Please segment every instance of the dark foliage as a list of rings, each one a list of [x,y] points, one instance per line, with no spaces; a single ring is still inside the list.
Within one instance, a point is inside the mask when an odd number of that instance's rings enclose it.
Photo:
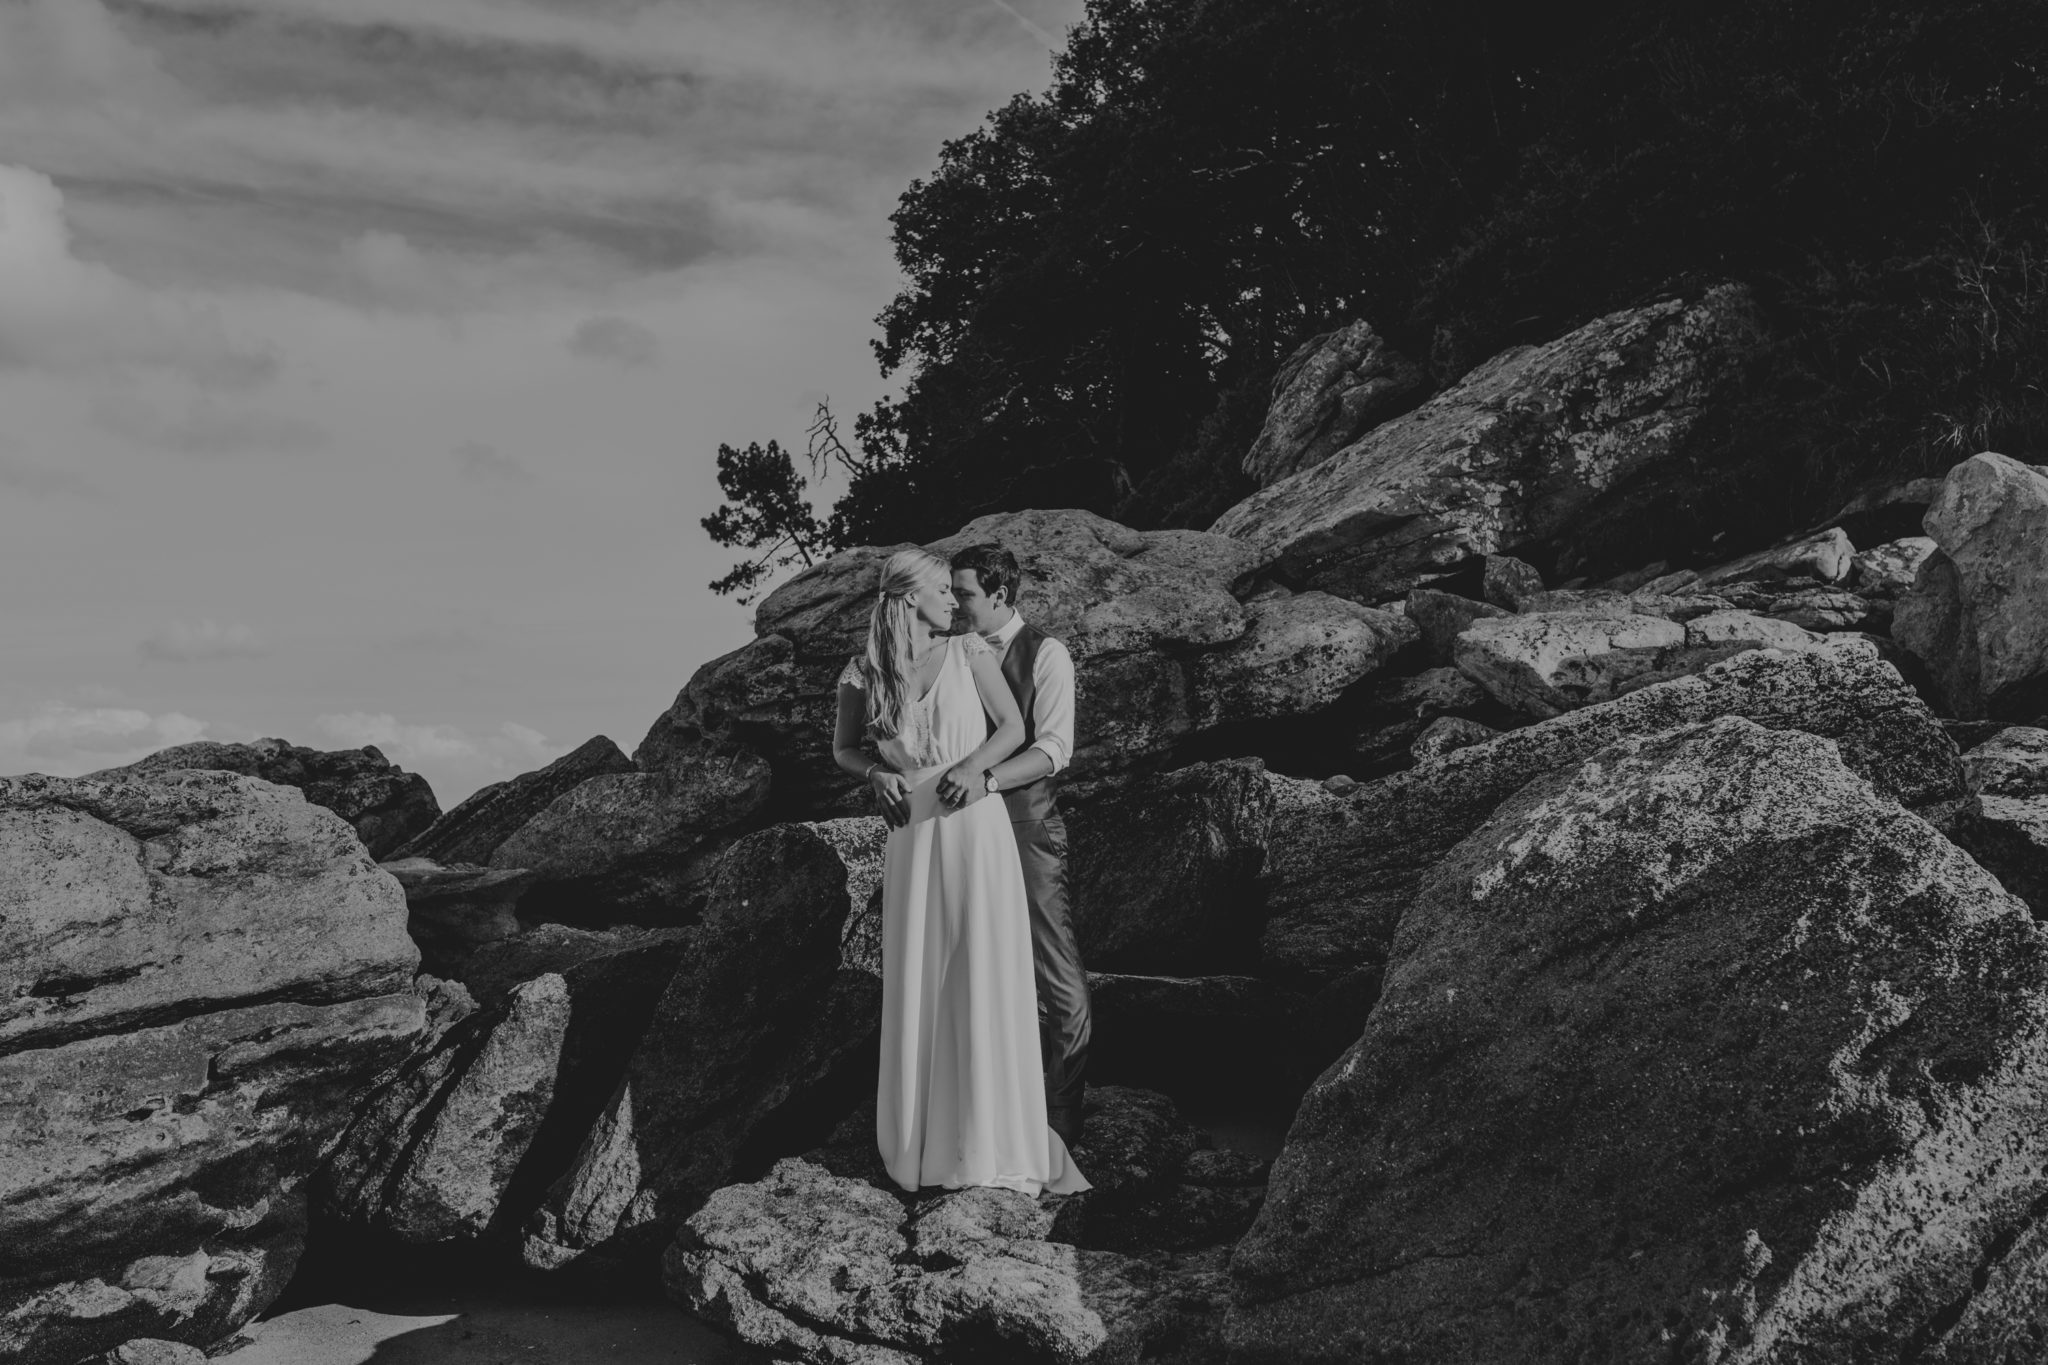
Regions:
[[[1732,277],[1755,286],[1776,340],[1742,406],[1698,457],[1747,534],[1801,524],[1862,481],[1934,469],[1983,447],[2041,460],[2048,449],[2048,234],[2040,215],[2048,168],[2048,9],[2038,0],[1970,0],[1934,7],[1894,0],[1482,4],[1467,0],[1092,0],[1042,95],[1019,96],[943,151],[938,171],[907,189],[893,222],[906,287],[880,318],[877,358],[905,389],[856,421],[859,467],[829,526],[832,544],[933,538],[988,510],[1081,505],[1141,525],[1202,525],[1246,490],[1236,465],[1262,420],[1266,384],[1289,348],[1311,333],[1361,315],[1444,383],[1508,344],[1543,339],[1664,288]]]

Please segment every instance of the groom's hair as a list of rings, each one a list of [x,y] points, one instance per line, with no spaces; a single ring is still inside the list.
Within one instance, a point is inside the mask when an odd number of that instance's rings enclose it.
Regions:
[[[964,549],[953,555],[950,562],[953,571],[970,570],[976,574],[978,583],[984,594],[992,596],[1000,589],[1007,589],[1006,602],[1014,608],[1022,580],[1022,575],[1014,554],[996,544],[978,544]]]

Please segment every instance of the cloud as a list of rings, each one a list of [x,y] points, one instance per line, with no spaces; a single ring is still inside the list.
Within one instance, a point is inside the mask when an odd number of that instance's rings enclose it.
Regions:
[[[619,316],[606,315],[588,318],[575,329],[566,344],[570,353],[592,360],[632,368],[650,365],[659,356],[660,348],[658,337],[644,325]]]
[[[153,632],[140,643],[139,652],[147,660],[170,662],[188,662],[257,657],[265,652],[252,628],[241,624],[221,625],[207,618],[194,625],[175,620]]]
[[[271,379],[277,362],[266,349],[231,340],[217,313],[197,303],[144,290],[106,267],[74,256],[61,193],[51,177],[19,166],[0,165],[0,367],[103,374],[138,369],[168,371],[209,388],[250,389]]]
[[[35,464],[0,455],[0,487],[32,498],[47,499],[70,497],[88,501],[104,501],[108,496],[98,485],[76,472],[46,465]]]
[[[519,460],[501,452],[486,442],[471,440],[459,444],[451,453],[458,473],[462,478],[478,484],[503,486],[528,482],[532,477],[531,471]]]
[[[355,712],[320,715],[315,722],[322,732],[346,747],[373,745],[400,765],[441,766],[468,774],[482,772],[502,777],[534,768],[566,751],[566,746],[554,744],[538,731],[512,721],[503,722],[496,733],[476,740],[454,725],[405,723],[390,713]]]
[[[104,395],[93,404],[91,417],[101,428],[143,446],[198,457],[297,453],[321,449],[327,444],[327,433],[317,424],[297,416],[245,406],[229,406],[204,393],[156,401],[126,390]]]
[[[0,773],[38,771],[57,776],[76,776],[85,772],[132,763],[162,748],[201,739],[208,728],[207,723],[179,712],[151,713],[140,709],[108,706],[82,708],[52,701],[30,716],[0,721]]]

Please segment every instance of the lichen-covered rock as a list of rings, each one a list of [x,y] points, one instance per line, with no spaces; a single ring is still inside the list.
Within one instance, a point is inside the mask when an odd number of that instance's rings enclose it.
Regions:
[[[634,765],[609,738],[599,735],[537,770],[483,787],[434,821],[431,826],[385,856],[394,859],[424,858],[443,864],[486,864],[498,846],[561,796],[588,779],[604,774],[634,771]]]
[[[1764,614],[1811,631],[1822,632],[1861,630],[1888,630],[1892,617],[1891,602],[1884,598],[1831,589],[1818,588],[1780,594],[1761,606]]]
[[[1629,681],[1657,670],[1663,655],[1687,644],[1687,627],[1658,617],[1634,614],[1600,614],[1567,612],[1475,619],[1454,642],[1455,665],[1506,706],[1533,716],[1546,717],[1618,696]]]
[[[1419,368],[1386,345],[1368,323],[1360,320],[1310,339],[1285,360],[1274,378],[1266,423],[1243,461],[1243,471],[1262,487],[1324,461],[1369,430],[1411,408],[1424,392],[1427,378]]]
[[[1264,1164],[1205,1150],[1210,1139],[1187,1121],[1167,1096],[1142,1089],[1108,1086],[1089,1089],[1083,1137],[1074,1150],[1075,1159],[1094,1187],[1060,1202],[1048,1239],[1081,1247],[1132,1254],[1187,1250],[1233,1242],[1249,1225],[1264,1196]],[[1193,1178],[1188,1170],[1198,1156],[1208,1157]]]
[[[133,764],[89,774],[89,779],[143,779],[182,769],[228,771],[301,790],[308,801],[334,811],[352,826],[375,858],[383,858],[435,822],[440,813],[437,801],[425,778],[394,765],[374,746],[323,752],[273,737],[246,743],[197,741],[160,750]]]
[[[1860,552],[1853,558],[1847,585],[1859,594],[1872,599],[1896,599],[1910,590],[1920,567],[1938,548],[1932,537],[1916,535],[1888,542]]]
[[[1963,754],[1962,765],[1973,798],[1947,827],[1950,837],[1999,878],[2003,885],[2027,902],[2037,918],[2048,919],[2048,729],[2015,726],[2005,728]]]
[[[693,920],[712,861],[728,837],[746,825],[767,803],[771,776],[768,764],[748,749],[703,753],[695,764],[676,772],[606,774],[584,780],[525,823],[490,854],[492,868],[529,869],[538,877],[525,902],[528,913],[575,922],[677,924]]]
[[[36,1365],[65,1365],[141,1336],[210,1344],[251,1318],[280,1293],[305,1242],[306,1183],[370,1079],[402,1058],[425,1022],[402,893],[347,823],[295,790],[223,771],[171,770],[161,775],[104,779],[0,778],[0,1196],[0,1358]]]
[[[1076,934],[1084,963],[1103,970],[1171,974],[1226,970],[1254,949],[1259,931],[1252,891],[1263,863],[1272,799],[1262,764],[1254,758],[1202,764],[1136,780],[1097,801],[1069,822],[1071,849],[1069,867]]]
[[[1431,588],[1415,588],[1408,593],[1404,605],[1406,617],[1418,628],[1424,657],[1432,664],[1440,666],[1453,664],[1456,640],[1477,620],[1510,616],[1510,608]]]
[[[416,1053],[365,1102],[322,1176],[319,1202],[328,1218],[412,1245],[442,1245],[513,1233],[568,1164],[612,1092],[688,942],[688,931],[650,931],[522,981],[447,1031],[432,1047]]]
[[[1494,728],[1464,717],[1444,716],[1432,721],[1411,746],[1411,753],[1418,762],[1424,762],[1455,750],[1486,741],[1499,732]]]
[[[1691,301],[1671,299],[1606,315],[1549,344],[1512,349],[1485,363],[1419,408],[1374,428],[1327,460],[1280,480],[1227,511],[1210,529],[1254,547],[1260,562],[1295,584],[1366,602],[1386,601],[1478,555],[1530,551],[1551,558],[1563,576],[1576,574],[1588,544],[1578,533],[1606,496],[1628,485],[1640,491],[1678,468],[1693,430],[1730,383],[1755,330],[1747,292],[1727,285]]]
[[[1310,715],[1329,709],[1350,687],[1378,672],[1402,649],[1417,640],[1419,631],[1406,615],[1363,606],[1318,591],[1257,599],[1246,606],[1247,629],[1236,641],[1198,657],[1191,669],[1193,730],[1212,730],[1228,725]]]
[[[1959,717],[2026,720],[2048,710],[2048,472],[1988,451],[1961,462],[1949,472],[1940,497],[1926,512],[1925,529],[1941,548],[1922,563],[1912,589],[1898,601],[1893,636],[1922,662],[1950,710]]]
[[[1523,561],[1507,555],[1486,555],[1482,562],[1482,596],[1491,604],[1518,611],[1522,600],[1546,589],[1540,571]]]
[[[2048,797],[2048,729],[2026,726],[2013,726],[2002,729],[1961,756],[1966,783],[1974,794],[2020,798]]]
[[[1772,729],[1797,730],[1835,741],[1849,767],[1904,805],[1930,808],[1965,796],[1955,745],[1893,667],[1870,659],[1751,650],[1693,675],[1643,688],[1614,701],[1571,712],[1455,751],[1337,798],[1314,784],[1277,779],[1264,881],[1268,890],[1262,954],[1267,971],[1322,979],[1385,959],[1386,945],[1421,876],[1511,795],[1536,776],[1578,763],[1618,739],[1735,714]]]
[[[208,1357],[204,1351],[186,1343],[155,1338],[135,1338],[95,1358],[90,1365],[203,1365]]]
[[[744,837],[720,856],[702,920],[621,1079],[568,1170],[555,1184],[527,1228],[522,1251],[528,1266],[554,1270],[581,1263],[650,1264],[680,1225],[716,1189],[734,1178],[734,1164],[751,1141],[823,1090],[872,1088],[881,985],[872,974],[841,967],[845,925],[867,889],[861,870],[834,829],[780,824]],[[824,1134],[792,1131],[787,1138],[801,1151]],[[853,1102],[821,1118],[826,1127]]]
[[[993,1360],[1075,1365],[1134,1359],[1171,1311],[1173,1296],[1160,1271],[1121,1255],[1049,1242],[1052,1211],[1013,1191],[974,1187],[908,1205],[897,1196],[801,1160],[785,1158],[758,1182],[721,1188],[690,1218],[661,1264],[669,1296],[734,1331],[742,1342],[780,1358],[845,1365],[886,1365]]]
[[[1810,580],[1825,584],[1839,583],[1848,576],[1856,551],[1847,534],[1838,527],[1753,553],[1700,572],[1688,590],[1718,591],[1725,586],[1754,581]]]
[[[1648,1359],[1856,1362],[1897,1358],[1904,1342],[1933,1359],[1988,1272],[2040,1274],[2032,1230],[2048,1192],[2048,938],[1974,862],[1843,765],[1837,745],[1731,718],[1617,744],[1521,789],[1430,872],[1401,924],[1382,997],[1357,1045],[1309,1091],[1271,1174],[1267,1202],[1230,1261],[1246,1299],[1229,1328],[1236,1359],[1333,1362],[1393,1349],[1408,1361]]]
[[[472,993],[475,1001],[487,1007],[501,1004],[518,985],[549,973],[573,976],[581,965],[594,959],[613,959],[623,954],[653,953],[673,958],[692,932],[691,928],[652,928],[628,925],[594,930],[544,921],[523,929],[520,933],[478,948],[467,958],[460,971],[460,985]]]

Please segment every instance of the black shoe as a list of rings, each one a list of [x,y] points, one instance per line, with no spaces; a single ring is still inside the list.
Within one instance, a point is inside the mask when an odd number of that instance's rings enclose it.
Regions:
[[[1079,1107],[1069,1108],[1052,1108],[1048,1110],[1048,1124],[1069,1148],[1079,1142],[1083,1127],[1083,1116]]]

